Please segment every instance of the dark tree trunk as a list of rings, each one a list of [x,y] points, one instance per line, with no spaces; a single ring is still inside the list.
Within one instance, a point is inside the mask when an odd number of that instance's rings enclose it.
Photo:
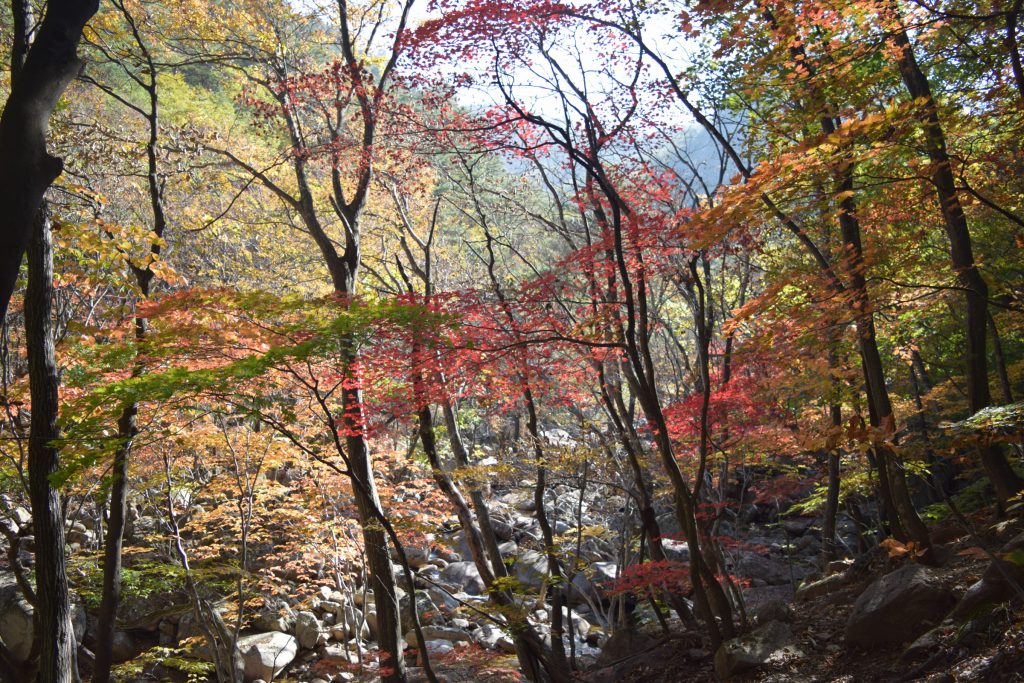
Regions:
[[[0,120],[0,320],[4,317],[16,282],[21,260],[33,230],[34,219],[46,190],[62,171],[62,161],[46,152],[46,132],[50,116],[67,85],[80,69],[77,49],[83,27],[98,9],[98,0],[50,0],[31,47],[25,49],[26,41],[16,37],[12,59],[12,64],[25,60],[12,76],[12,88]],[[26,20],[28,4],[21,0],[12,0],[16,25],[24,31],[32,23]]]
[[[840,461],[841,453],[839,444],[840,440],[836,434],[834,443],[828,443],[826,448],[827,470],[827,486],[822,539],[822,557],[825,564],[837,558],[837,520],[840,501]],[[829,407],[830,425],[837,433],[842,427],[842,409],[838,393],[838,379],[832,378],[832,389],[835,395]],[[829,352],[829,364],[830,370],[839,365],[834,342]]]
[[[1014,402],[1011,382],[1009,376],[1001,340],[994,317],[990,313],[987,315],[988,329],[992,341],[993,357],[994,363],[1000,386],[1002,402],[1005,406]]]
[[[72,629],[70,601],[66,567],[63,513],[59,494],[49,479],[60,469],[59,452],[56,442],[60,435],[57,422],[59,406],[58,394],[59,378],[56,366],[51,314],[53,291],[52,243],[49,219],[44,206],[39,212],[33,236],[28,246],[28,283],[25,299],[25,319],[29,366],[31,409],[29,449],[29,482],[36,556],[36,618],[39,659],[37,681],[41,683],[71,683],[74,663],[75,639]]]
[[[927,154],[931,163],[931,180],[935,190],[950,246],[951,261],[960,286],[965,292],[966,314],[966,377],[969,408],[972,414],[990,405],[991,399],[988,381],[986,334],[988,311],[988,287],[975,262],[968,223],[959,198],[945,136],[928,79],[916,58],[913,47],[896,8],[893,13],[898,23],[892,39],[897,51],[897,66],[910,97],[924,102],[920,115]],[[1001,506],[1024,487],[1024,481],[1015,473],[998,447],[980,447],[981,460],[994,488]]]

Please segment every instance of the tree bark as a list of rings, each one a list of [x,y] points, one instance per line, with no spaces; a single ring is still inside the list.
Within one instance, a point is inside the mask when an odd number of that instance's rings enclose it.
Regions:
[[[51,0],[30,48],[24,50],[27,41],[16,38],[11,62],[18,62],[24,54],[24,62],[12,75],[12,88],[0,120],[0,319],[4,318],[18,276],[21,260],[33,230],[34,219],[46,190],[62,171],[62,160],[47,153],[46,134],[49,119],[61,95],[80,67],[77,50],[84,25],[98,9],[98,0]],[[25,21],[27,4],[20,0],[11,0],[16,24],[26,31],[31,22]]]
[[[986,334],[988,311],[988,287],[975,262],[968,222],[959,198],[945,136],[928,78],[918,62],[913,47],[895,3],[892,13],[897,25],[892,35],[899,72],[910,97],[923,102],[919,117],[923,129],[926,151],[931,163],[931,175],[950,248],[951,261],[960,286],[965,292],[966,314],[965,330],[966,342],[966,378],[969,408],[972,414],[992,404],[988,381]],[[980,447],[981,461],[992,483],[1000,506],[1004,506],[1011,497],[1024,488],[1024,482],[1014,471],[998,447]]]
[[[42,683],[71,683],[74,663],[75,640],[72,628],[70,598],[66,566],[63,512],[59,493],[49,479],[60,469],[58,440],[59,380],[55,358],[52,323],[53,269],[51,229],[46,210],[43,206],[39,212],[33,236],[28,245],[28,283],[25,300],[25,321],[28,352],[31,404],[31,416],[28,461],[29,465],[29,483],[36,556],[36,637],[40,644],[37,682]]]

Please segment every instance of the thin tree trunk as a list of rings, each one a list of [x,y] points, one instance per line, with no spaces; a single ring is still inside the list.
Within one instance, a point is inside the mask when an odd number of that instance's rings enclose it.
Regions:
[[[112,654],[117,615],[121,600],[122,552],[126,522],[127,498],[130,486],[128,480],[131,451],[138,432],[137,424],[138,404],[134,402],[125,406],[118,421],[119,446],[115,452],[111,472],[112,479],[104,548],[102,593],[97,622],[95,660],[91,683],[108,683],[111,679]],[[147,126],[146,156],[147,160],[147,177],[153,233],[156,237],[149,248],[152,258],[160,257],[161,241],[167,229],[167,221],[163,200],[163,184],[160,177],[157,157],[159,138],[159,104],[157,88],[157,68],[146,45],[137,29],[135,20],[124,5],[117,5],[131,28],[137,44],[148,66],[148,82],[144,87],[148,97],[149,108],[145,115]],[[130,265],[142,299],[148,298],[154,274],[151,266],[141,267]],[[137,316],[134,321],[135,342],[140,343],[145,339],[148,328],[148,320]],[[133,376],[139,376],[144,369],[137,361],[132,370]]]
[[[968,404],[972,414],[990,405],[991,399],[988,381],[986,334],[988,311],[988,287],[975,262],[969,226],[959,198],[945,136],[928,78],[918,63],[911,41],[903,25],[898,7],[893,3],[892,14],[898,25],[892,35],[899,71],[910,97],[924,102],[920,115],[927,153],[931,163],[931,180],[934,187],[949,243],[952,266],[965,293],[966,313],[965,331]],[[1024,481],[1014,471],[998,446],[980,447],[981,460],[994,488],[1001,509],[1014,494],[1024,489]]]
[[[987,318],[989,334],[992,340],[993,356],[994,363],[1001,390],[1003,404],[1008,405],[1014,402],[1012,387],[1009,377],[1004,353],[1001,340],[994,317],[989,312]]]

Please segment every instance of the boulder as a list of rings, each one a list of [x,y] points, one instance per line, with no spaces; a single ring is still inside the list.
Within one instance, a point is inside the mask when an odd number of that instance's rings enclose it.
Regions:
[[[113,663],[121,663],[129,660],[136,656],[138,649],[132,635],[127,632],[118,630],[114,632],[112,640],[112,648],[111,655]]]
[[[797,602],[810,600],[837,592],[845,586],[850,583],[849,575],[845,573],[839,574],[831,574],[817,581],[807,582],[802,583],[797,589],[795,593],[795,598]]]
[[[0,573],[0,640],[10,651],[16,662],[23,662],[27,660],[32,649],[34,637],[33,626],[34,608],[25,600],[13,573]],[[87,625],[87,614],[72,594],[71,616],[73,635],[78,643],[82,643]]]
[[[473,642],[473,637],[464,631],[457,628],[431,625],[426,625],[421,627],[423,634],[425,640],[445,640],[453,643],[460,642]],[[411,630],[405,634],[405,641],[411,644],[416,642],[415,632]]]
[[[997,554],[1001,559],[991,562],[979,580],[969,588],[955,608],[950,616],[958,622],[974,617],[994,604],[1007,601],[1018,594],[1010,581],[1024,585],[1024,532],[1009,540]]]
[[[452,562],[440,572],[440,577],[443,582],[454,586],[461,591],[465,591],[468,595],[481,595],[486,589],[485,585],[474,562]]]
[[[477,629],[473,634],[473,638],[475,642],[486,649],[497,650],[508,653],[515,653],[515,645],[510,635],[505,631],[499,627],[493,624],[486,624]]]
[[[428,654],[433,655],[443,655],[452,652],[454,649],[454,645],[450,642],[446,640],[426,640],[425,643]]]
[[[28,659],[33,643],[33,608],[24,598],[13,574],[0,574],[0,640],[10,651],[16,661],[23,662]]]
[[[911,564],[881,577],[867,587],[854,604],[846,624],[845,635],[847,643],[863,645],[906,642],[921,634],[939,622],[953,606],[955,600],[950,590],[942,585],[935,573],[919,565]]]
[[[769,663],[781,662],[787,659],[803,657],[803,653],[795,644],[792,633],[788,625],[777,622],[769,622],[747,634],[722,643],[715,655],[714,665],[716,674],[719,678],[724,679]]]
[[[773,621],[784,623],[792,623],[796,616],[794,611],[787,601],[775,599],[776,600],[769,600],[757,606],[753,610],[753,614],[754,618],[758,624],[766,624]]]
[[[665,555],[666,559],[674,561],[688,563],[690,558],[688,545],[686,542],[663,538],[661,542],[662,548]]]
[[[300,647],[307,649],[313,649],[317,645],[322,627],[320,622],[312,612],[305,611],[297,612],[294,629],[294,634]]]
[[[733,566],[733,570],[737,575],[752,581],[763,581],[765,585],[782,585],[801,580],[807,575],[807,571],[800,566],[785,559],[778,559],[769,555],[751,551],[739,551]]]
[[[613,562],[594,562],[589,565],[585,572],[578,573],[573,577],[569,587],[567,598],[570,606],[577,606],[592,601],[600,602],[605,596],[603,584],[615,580],[619,565]]]
[[[264,604],[253,623],[253,628],[259,631],[274,631],[287,632],[291,630],[295,622],[295,613],[284,599],[265,598]]]
[[[427,624],[434,620],[440,620],[440,615],[437,607],[426,592],[418,589],[415,593],[416,610],[422,626]],[[412,595],[405,595],[400,600],[399,605],[402,631],[405,632],[412,628]]]
[[[294,637],[285,633],[274,631],[239,638],[237,647],[242,660],[245,681],[260,680],[269,681],[282,672],[295,657],[298,650],[298,642]]]
[[[542,553],[532,550],[527,550],[516,556],[513,566],[515,576],[522,586],[539,590],[548,576],[548,558]]]

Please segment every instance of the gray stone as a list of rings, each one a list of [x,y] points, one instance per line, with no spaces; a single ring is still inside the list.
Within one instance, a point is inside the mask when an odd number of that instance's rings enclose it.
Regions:
[[[548,559],[544,554],[531,550],[526,550],[517,556],[513,565],[515,576],[522,586],[539,590],[547,578],[548,574]]]
[[[769,600],[756,607],[753,611],[753,616],[758,624],[765,624],[772,621],[784,623],[792,623],[795,618],[795,613],[792,607],[786,602],[782,600]]]
[[[446,640],[453,643],[458,642],[473,642],[473,637],[460,629],[442,626],[426,625],[421,627],[423,634],[425,640]],[[415,631],[411,630],[405,634],[405,639],[407,643],[416,643]]]
[[[264,604],[253,623],[253,628],[260,631],[274,631],[287,632],[291,630],[295,622],[295,613],[284,599],[265,598]]]
[[[441,655],[449,653],[454,650],[454,645],[450,642],[446,640],[426,640],[425,644],[428,654],[433,655]]]
[[[732,676],[770,663],[781,662],[788,659],[803,657],[803,653],[795,644],[789,626],[778,622],[770,622],[749,633],[722,643],[715,655],[714,665],[717,676],[723,680]]]
[[[478,629],[473,634],[473,639],[482,647],[493,650],[497,650],[508,653],[515,653],[515,647],[511,637],[508,633],[499,627],[493,624],[485,624]]]
[[[322,628],[320,622],[312,612],[305,611],[297,612],[294,629],[294,634],[298,642],[299,646],[305,649],[311,649],[316,646]]]
[[[27,660],[31,651],[33,642],[33,608],[24,598],[13,574],[0,574],[0,639],[11,652],[14,659],[18,662],[23,662]]]
[[[111,656],[114,663],[119,663],[127,661],[133,658],[137,653],[137,648],[134,639],[130,633],[118,630],[114,632],[111,644],[112,646]]]
[[[275,631],[242,637],[238,639],[237,648],[242,659],[245,681],[254,681],[258,679],[271,680],[285,669],[296,656],[298,649],[298,643],[294,637],[285,633]]]
[[[567,595],[568,603],[574,607],[591,601],[600,602],[605,596],[603,584],[615,580],[618,569],[618,564],[611,562],[593,562],[587,567],[586,571],[576,574],[572,579]]]
[[[30,526],[32,522],[32,517],[30,511],[23,507],[17,507],[12,511],[11,515],[14,522],[20,527],[24,528]]]
[[[844,573],[840,574],[832,574],[816,581],[802,583],[796,590],[795,597],[797,601],[806,601],[834,593],[840,590],[850,582],[849,576]]]
[[[421,625],[425,625],[433,621],[441,621],[441,616],[437,607],[426,592],[418,589],[415,593],[417,615],[418,615]],[[406,595],[400,599],[399,605],[402,631],[405,632],[412,628],[412,596]]]
[[[440,578],[444,583],[449,584],[470,595],[481,595],[486,589],[485,585],[474,562],[453,562],[441,571]]]
[[[919,565],[912,564],[903,567],[880,578],[867,587],[854,604],[846,624],[845,635],[847,643],[864,645],[906,642],[921,634],[940,621],[954,605],[955,600],[950,590],[943,586],[935,573]]]

